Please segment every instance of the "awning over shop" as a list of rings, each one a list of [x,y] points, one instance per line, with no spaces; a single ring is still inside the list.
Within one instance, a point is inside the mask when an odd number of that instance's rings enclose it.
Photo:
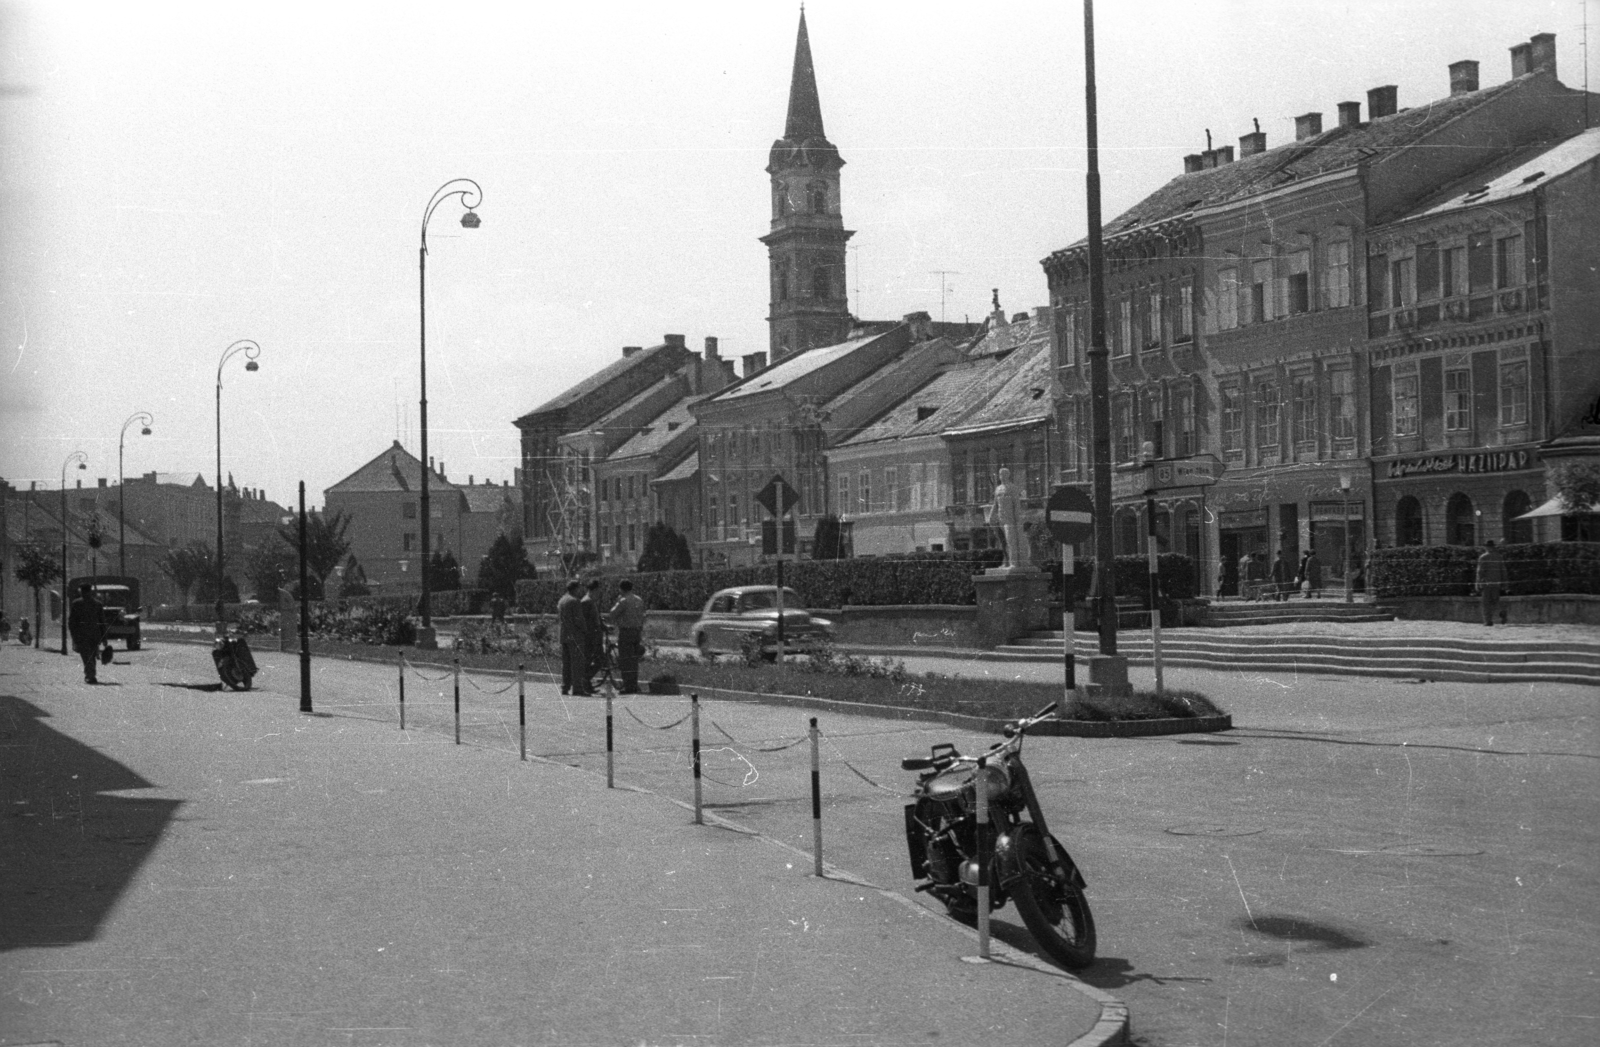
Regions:
[[[1513,519],[1520,520],[1541,517],[1555,517],[1573,515],[1581,515],[1600,514],[1600,504],[1592,504],[1583,508],[1569,508],[1562,497],[1557,495],[1539,506]]]

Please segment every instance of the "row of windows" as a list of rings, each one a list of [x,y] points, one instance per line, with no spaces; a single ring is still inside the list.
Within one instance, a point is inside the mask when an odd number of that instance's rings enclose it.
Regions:
[[[942,509],[943,503],[939,462],[914,462],[903,465],[890,465],[879,468],[861,468],[854,473],[840,471],[836,476],[835,512],[840,516]]]
[[[599,541],[602,546],[612,543],[614,537],[617,544],[617,552],[623,551],[622,542],[626,541],[625,550],[630,553],[638,552],[639,525],[635,523],[613,526],[603,523],[599,527]]]
[[[812,266],[810,273],[810,297],[822,299],[832,298],[834,285],[828,266]],[[791,284],[789,267],[782,263],[773,263],[774,279],[773,295],[776,301],[788,301],[791,296]]]
[[[1136,346],[1141,352],[1191,342],[1193,338],[1194,299],[1192,282],[1184,281],[1165,287],[1159,285],[1119,295],[1112,302],[1113,325],[1110,333],[1108,349],[1113,357],[1131,356]],[[1075,303],[1066,307],[1062,322],[1062,366],[1076,366],[1089,347],[1089,310],[1085,304]]]
[[[1219,387],[1220,442],[1224,451],[1241,451],[1245,448],[1247,414],[1253,422],[1254,445],[1259,448],[1279,448],[1286,434],[1292,448],[1303,449],[1316,446],[1323,431],[1334,440],[1353,440],[1356,434],[1356,405],[1353,370],[1343,369],[1326,372],[1325,384],[1314,374],[1292,376],[1287,383],[1289,398],[1285,403],[1283,385],[1275,378],[1259,380],[1248,385],[1229,384]],[[1327,407],[1325,423],[1322,411],[1324,399]],[[1288,432],[1283,432],[1287,420]]]
[[[1425,302],[1524,286],[1527,282],[1523,234],[1493,238],[1489,232],[1472,233],[1457,243],[1423,242],[1407,255],[1374,254],[1369,259],[1369,309],[1375,311],[1402,308]]]
[[[1527,359],[1501,360],[1498,366],[1498,397],[1497,420],[1500,427],[1526,426],[1529,419],[1529,367]],[[1392,385],[1392,436],[1411,437],[1420,434],[1422,380],[1416,361],[1397,366]],[[1447,433],[1470,433],[1473,428],[1473,383],[1471,370],[1464,363],[1443,369],[1443,410],[1444,428]]]
[[[811,182],[805,187],[803,198],[807,213],[821,215],[830,214],[828,183],[819,180]],[[773,212],[775,217],[781,218],[791,214],[790,194],[788,185],[780,180],[773,180]]]
[[[1263,323],[1313,311],[1318,304],[1313,297],[1313,252],[1306,247],[1276,256],[1217,268],[1216,325],[1219,330],[1233,330],[1245,324]],[[1323,310],[1351,306],[1351,245],[1349,240],[1336,240],[1323,245],[1320,272],[1320,303]]]
[[[1480,514],[1469,496],[1461,492],[1454,492],[1445,505],[1443,524],[1445,542],[1452,545],[1475,546],[1490,535],[1478,534]],[[1532,501],[1526,491],[1512,489],[1501,500],[1501,534],[1503,541],[1513,544],[1530,543],[1533,539],[1532,521],[1516,519],[1531,509]],[[1399,546],[1420,546],[1427,543],[1424,507],[1416,496],[1404,495],[1396,503],[1394,521],[1394,543]]]
[[[624,476],[602,477],[597,481],[598,491],[598,501],[602,503],[629,501],[646,498],[649,494],[649,487],[645,474],[628,474]]]

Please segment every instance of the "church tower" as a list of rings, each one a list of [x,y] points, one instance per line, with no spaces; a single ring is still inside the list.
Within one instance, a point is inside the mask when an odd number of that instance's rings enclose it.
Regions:
[[[773,143],[766,169],[772,180],[771,232],[759,239],[769,248],[770,307],[769,312],[770,358],[774,363],[803,350],[845,341],[852,323],[847,301],[846,244],[854,232],[843,228],[840,203],[840,170],[845,163],[825,135],[803,7],[798,32],[784,136]]]

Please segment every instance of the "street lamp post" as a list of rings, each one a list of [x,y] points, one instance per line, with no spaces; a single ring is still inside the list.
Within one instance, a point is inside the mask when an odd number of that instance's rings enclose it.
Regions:
[[[435,646],[431,623],[428,560],[430,553],[430,500],[429,493],[431,466],[428,453],[428,428],[426,382],[426,290],[427,228],[433,212],[446,199],[457,195],[467,209],[460,220],[463,228],[476,229],[482,222],[473,209],[482,204],[482,190],[472,179],[458,178],[447,182],[434,193],[425,210],[421,225],[419,256],[419,289],[420,415],[422,476],[419,500],[421,517],[421,596],[420,600],[421,626],[417,633],[417,647],[428,648]]]
[[[219,636],[224,632],[224,592],[223,507],[221,451],[221,403],[223,367],[230,358],[241,352],[246,356],[245,370],[252,372],[259,370],[256,358],[261,354],[261,347],[251,339],[240,339],[226,348],[219,360],[216,383],[216,545],[215,553],[216,573],[216,631]]]
[[[125,435],[129,427],[136,422],[141,424],[140,435],[150,435],[153,418],[149,413],[140,411],[130,416],[124,424],[119,439],[118,478],[119,484],[119,572],[122,577],[127,577],[125,546],[125,485],[123,475],[123,459]]]
[[[1353,485],[1353,477],[1349,470],[1341,469],[1339,473],[1339,484],[1343,500],[1342,515],[1344,544],[1344,562],[1343,569],[1345,589],[1345,603],[1353,603],[1353,580],[1350,533],[1351,529],[1348,509],[1350,492]]]
[[[67,611],[70,594],[67,587],[68,575],[68,537],[69,533],[65,479],[67,469],[75,460],[79,470],[86,470],[87,454],[81,450],[76,450],[64,461],[61,474],[60,495],[61,523],[62,531],[61,576],[62,595],[61,604],[61,655],[68,655]]]

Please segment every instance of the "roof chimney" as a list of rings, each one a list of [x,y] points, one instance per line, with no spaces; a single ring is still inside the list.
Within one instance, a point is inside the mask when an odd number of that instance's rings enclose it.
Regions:
[[[1471,60],[1463,60],[1451,64],[1448,68],[1450,80],[1450,92],[1452,96],[1474,92],[1479,89],[1479,62]]]
[[[763,352],[742,355],[741,359],[743,367],[743,377],[748,378],[766,367],[767,354]]]
[[[98,482],[97,486],[100,488],[107,488],[108,484],[107,478],[102,477],[98,478]]]
[[[1216,161],[1216,165],[1219,166],[1234,162],[1234,146],[1222,146],[1215,149]]]
[[[1367,93],[1367,99],[1369,119],[1374,120],[1392,115],[1397,112],[1397,85],[1386,85],[1370,89]]]
[[[1358,128],[1361,122],[1360,115],[1361,102],[1355,101],[1345,101],[1337,104],[1339,124],[1339,128]]]
[[[1216,167],[1218,162],[1217,155],[1217,151],[1213,149],[1206,149],[1200,156],[1202,169],[1212,169]]]
[[[685,348],[685,336],[681,334],[663,334],[663,341],[666,345],[679,348]]]
[[[704,341],[705,346],[704,353],[704,357],[707,361],[718,359],[718,350],[719,342],[717,337],[711,336],[707,336]]]
[[[1204,165],[1202,155],[1197,153],[1195,154],[1189,154],[1184,157],[1184,173],[1193,173],[1202,170]]]
[[[625,360],[641,350],[642,346],[624,346],[622,349],[622,355]]]
[[[1321,112],[1312,112],[1295,117],[1296,141],[1321,134],[1321,126],[1322,116]]]
[[[1557,73],[1555,42],[1555,35],[1551,33],[1541,33],[1531,37],[1531,71],[1548,72],[1554,79]]]
[[[1252,133],[1244,135],[1239,138],[1239,155],[1241,159],[1248,156],[1265,151],[1266,147],[1266,134],[1260,130],[1258,119],[1253,118],[1254,129]]]
[[[1510,47],[1511,61],[1511,73],[1513,79],[1526,74],[1532,70],[1531,52],[1532,48],[1531,43],[1524,42]]]

